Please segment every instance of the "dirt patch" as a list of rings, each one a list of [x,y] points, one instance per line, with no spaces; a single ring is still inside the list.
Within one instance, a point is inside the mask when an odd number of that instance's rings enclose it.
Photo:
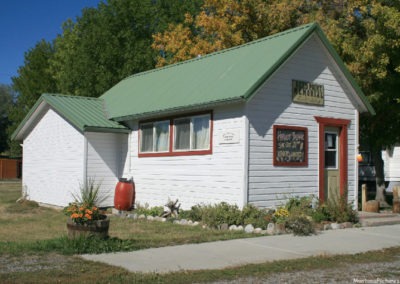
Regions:
[[[0,257],[0,273],[27,272],[33,272],[41,270],[45,270],[62,269],[69,263],[73,261],[70,257],[68,257],[56,254],[47,254],[45,255],[28,255],[20,256],[16,257],[7,255]]]

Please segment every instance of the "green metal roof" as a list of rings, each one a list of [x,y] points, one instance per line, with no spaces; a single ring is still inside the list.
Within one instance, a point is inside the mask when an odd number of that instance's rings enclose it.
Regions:
[[[75,96],[69,96],[57,94],[43,94],[29,112],[19,126],[13,133],[11,138],[19,140],[23,137],[25,132],[29,130],[29,124],[34,123],[35,117],[39,115],[41,109],[44,109],[43,105],[48,105],[65,119],[82,132],[86,131],[107,132],[129,132],[129,129],[117,122],[107,119],[103,107],[103,100],[98,98],[94,98]]]
[[[120,82],[101,96],[104,102],[108,118],[118,121],[161,114],[179,110],[186,110],[212,106],[217,104],[242,101],[248,100],[255,92],[297,49],[315,31],[335,60],[362,101],[367,110],[374,114],[373,109],[343,63],[326,38],[318,25],[314,23],[299,27],[239,46],[176,64],[130,76]]]

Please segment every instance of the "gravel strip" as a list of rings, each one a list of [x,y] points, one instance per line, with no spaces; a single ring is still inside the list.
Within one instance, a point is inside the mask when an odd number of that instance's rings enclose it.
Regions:
[[[61,255],[55,254],[51,254],[47,255],[27,255],[15,257],[13,256],[0,256],[0,273],[27,272],[33,272],[37,271],[42,270],[63,269],[66,264],[72,261],[71,259]]]
[[[355,264],[329,269],[321,269],[293,272],[274,273],[265,278],[246,277],[237,279],[232,281],[225,281],[213,282],[211,283],[226,284],[244,284],[250,283],[254,284],[295,283],[362,283],[385,284],[389,283],[400,284],[400,260],[392,262],[383,262],[375,263]]]

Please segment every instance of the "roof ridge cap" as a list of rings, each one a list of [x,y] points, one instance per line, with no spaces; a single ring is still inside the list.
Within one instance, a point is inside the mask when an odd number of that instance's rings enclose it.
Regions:
[[[269,40],[304,29],[315,27],[318,25],[315,21],[310,23],[306,24],[287,30],[280,32],[261,38],[239,45],[227,48],[204,55],[205,56],[196,57],[164,66],[141,72],[131,75],[121,80],[122,81],[127,80],[133,77],[137,77],[164,70],[177,66],[190,63],[192,62],[201,60],[224,53],[261,42]],[[107,93],[106,91],[103,95]]]
[[[103,99],[99,97],[77,96],[79,95],[70,95],[55,93],[44,93],[43,92],[42,97],[60,97],[76,99],[81,99],[98,100],[103,100]]]

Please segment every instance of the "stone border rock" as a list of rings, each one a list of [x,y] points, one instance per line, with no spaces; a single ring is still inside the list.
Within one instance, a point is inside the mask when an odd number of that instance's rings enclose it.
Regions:
[[[240,231],[244,231],[245,233],[252,234],[250,233],[265,235],[271,235],[288,234],[287,230],[281,228],[274,223],[269,223],[266,230],[264,230],[261,228],[256,228],[251,224],[247,224],[246,226],[238,225],[240,226],[233,225],[229,225],[225,223],[218,227],[219,230]],[[153,221],[166,222],[167,218],[149,215],[147,216],[143,214],[139,215],[136,213],[132,213],[129,211],[121,211],[114,208],[113,207],[112,212],[113,215],[125,218],[136,220],[142,220]],[[320,224],[320,225],[316,227],[316,231],[331,230],[344,229],[348,228],[359,227],[359,224],[354,224],[350,222],[340,223],[331,222],[331,223]],[[174,224],[192,226],[198,226],[202,223],[199,222],[185,219],[175,219],[172,223]],[[208,228],[207,224],[203,224],[201,228]]]

